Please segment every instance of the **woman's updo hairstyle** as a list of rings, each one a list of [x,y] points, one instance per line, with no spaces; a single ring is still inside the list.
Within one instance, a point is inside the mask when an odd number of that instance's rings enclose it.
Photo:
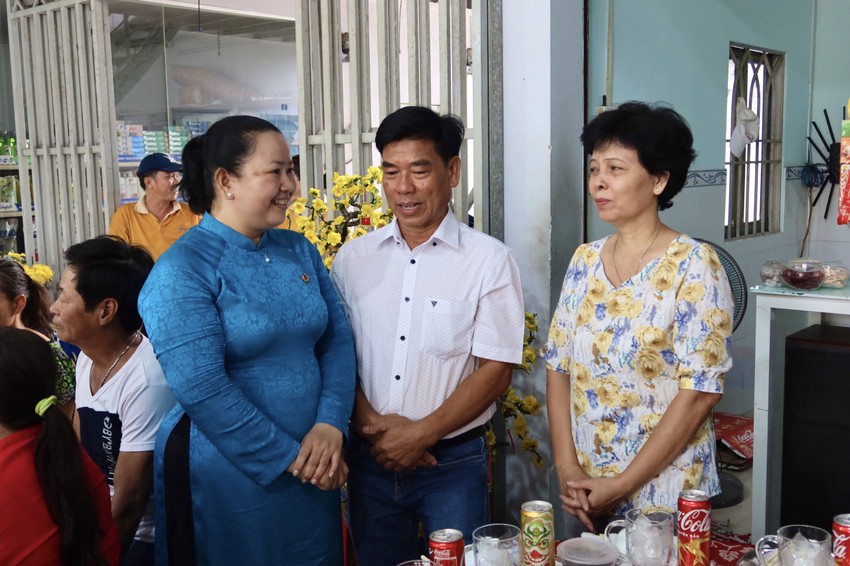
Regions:
[[[24,296],[27,302],[21,314],[21,321],[25,327],[36,331],[52,339],[53,333],[49,309],[51,302],[50,297],[46,289],[40,284],[31,279],[20,264],[15,261],[5,258],[0,258],[0,295],[4,296],[10,302],[15,300],[19,296]]]
[[[281,132],[278,128],[266,120],[246,115],[239,115],[226,117],[214,123],[205,134],[192,138],[184,148],[182,154],[183,177],[180,186],[181,193],[194,213],[199,214],[210,211],[215,195],[213,176],[217,168],[222,168],[229,173],[238,176],[244,163],[254,151],[257,134],[265,132]]]
[[[669,178],[664,190],[658,197],[658,209],[663,210],[671,207],[673,197],[680,192],[686,182],[688,169],[696,156],[693,146],[693,136],[686,120],[672,108],[658,105],[653,106],[642,102],[630,101],[599,115],[586,125],[580,137],[588,154],[613,142],[636,151],[641,165],[652,175],[660,175],[668,171]]]

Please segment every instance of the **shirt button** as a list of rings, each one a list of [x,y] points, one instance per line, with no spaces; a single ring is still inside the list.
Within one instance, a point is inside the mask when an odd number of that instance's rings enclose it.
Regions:
[[[395,379],[398,380],[402,379],[401,378],[401,376],[399,375],[395,375]]]
[[[411,264],[415,264],[416,262],[416,260],[415,259],[411,259],[410,262]]]
[[[437,246],[437,242],[432,242],[432,246]]]
[[[410,301],[410,297],[406,297],[404,298],[405,302],[409,302]]]
[[[404,341],[406,339],[405,336],[401,336],[400,339],[402,341]]]

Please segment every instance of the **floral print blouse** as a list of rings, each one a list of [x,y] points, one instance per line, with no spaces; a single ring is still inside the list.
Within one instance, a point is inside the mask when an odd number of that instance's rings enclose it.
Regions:
[[[712,248],[682,234],[670,243],[664,256],[647,264],[641,271],[615,289],[607,279],[599,255],[607,238],[579,246],[570,263],[542,355],[552,369],[568,375],[571,385],[571,424],[579,464],[590,477],[608,477],[621,473],[646,442],[680,388],[722,394],[725,373],[731,368],[730,343],[733,303],[726,274]],[[714,495],[720,491],[715,464],[715,439],[712,419],[708,418],[682,453],[657,477],[620,503],[614,513],[621,513],[632,507],[657,506],[675,510],[679,491],[696,487]]]
[[[49,342],[52,351],[59,370],[56,385],[57,404],[65,404],[74,401],[76,381],[75,378],[75,363],[67,356],[58,342],[54,340]]]

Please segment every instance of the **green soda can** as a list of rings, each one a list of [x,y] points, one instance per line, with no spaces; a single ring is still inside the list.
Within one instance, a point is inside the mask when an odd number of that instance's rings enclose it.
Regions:
[[[537,500],[525,502],[521,507],[521,553],[523,566],[555,566],[555,550],[553,506],[549,502]]]

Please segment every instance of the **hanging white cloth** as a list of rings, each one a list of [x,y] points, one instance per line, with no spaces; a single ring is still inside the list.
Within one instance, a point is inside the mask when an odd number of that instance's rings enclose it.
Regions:
[[[758,138],[759,126],[759,116],[747,106],[744,97],[738,97],[736,107],[736,126],[731,134],[730,147],[731,152],[736,158],[740,158],[747,144],[751,143]]]

